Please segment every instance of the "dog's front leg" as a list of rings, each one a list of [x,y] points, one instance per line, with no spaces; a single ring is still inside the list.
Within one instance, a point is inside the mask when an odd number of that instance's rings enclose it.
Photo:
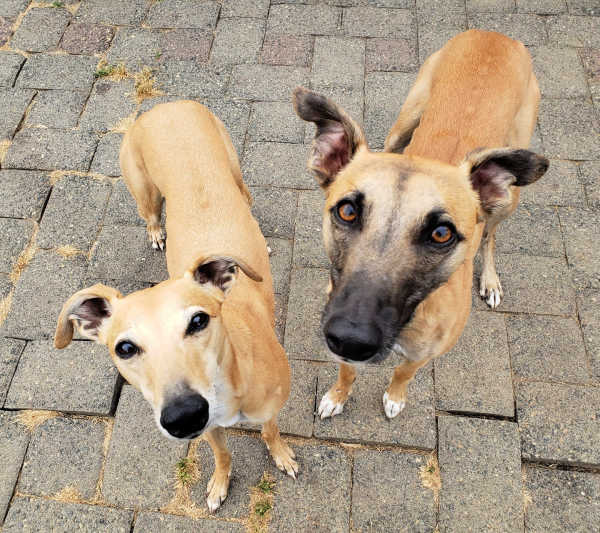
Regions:
[[[298,465],[294,459],[295,455],[293,451],[281,438],[275,416],[271,419],[263,424],[261,434],[266,445],[278,468],[286,473],[295,479],[298,472]]]
[[[318,413],[322,419],[327,417],[334,416],[341,413],[346,402],[352,390],[352,386],[356,377],[356,371],[354,366],[344,363],[340,363],[338,378],[335,383],[322,398],[318,409]]]
[[[425,365],[430,359],[425,359],[420,361],[414,361],[406,360],[400,365],[395,367],[393,377],[389,386],[383,397],[383,405],[386,416],[391,419],[397,416],[404,408],[406,404],[407,386],[414,377],[418,369]]]
[[[227,496],[231,469],[231,455],[227,448],[224,428],[216,427],[206,433],[204,437],[211,447],[214,454],[215,466],[215,470],[207,486],[207,504],[210,512],[216,511]]]

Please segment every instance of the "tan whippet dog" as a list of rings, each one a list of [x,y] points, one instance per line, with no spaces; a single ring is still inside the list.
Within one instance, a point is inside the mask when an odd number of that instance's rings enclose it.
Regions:
[[[214,452],[216,469],[207,487],[207,505],[214,512],[227,495],[231,461],[222,428],[244,420],[263,424],[262,436],[278,467],[295,478],[298,470],[293,451],[281,439],[275,418],[290,394],[290,373],[287,357],[274,332],[274,297],[266,242],[250,210],[250,194],[242,180],[238,159],[224,125],[208,110],[197,102],[183,101],[158,105],[138,119],[124,137],[120,157],[122,173],[145,221],[154,247],[164,246],[160,225],[162,198],[166,199],[167,262],[170,279],[155,286],[123,297],[117,290],[100,284],[77,292],[64,304],[55,333],[55,346],[62,349],[71,342],[75,324],[83,335],[107,346],[114,363],[127,381],[140,390],[153,408],[158,427],[165,436],[186,440],[203,434]]]
[[[528,52],[522,44],[497,33],[471,30],[457,36],[425,61],[393,127],[386,140],[384,153],[370,152],[361,128],[340,108],[326,98],[302,88],[295,90],[294,103],[299,116],[318,125],[309,164],[326,195],[323,224],[324,243],[331,262],[329,297],[321,322],[327,345],[341,363],[338,380],[320,401],[319,413],[322,418],[341,413],[356,376],[355,367],[347,363],[378,362],[392,351],[402,354],[406,360],[395,369],[392,381],[382,399],[386,416],[393,419],[405,407],[407,386],[421,366],[452,348],[460,336],[470,314],[473,262],[483,234],[481,292],[491,307],[497,306],[503,293],[493,264],[494,236],[497,224],[516,209],[520,187],[540,179],[548,167],[548,160],[527,150],[536,121],[539,93]]]

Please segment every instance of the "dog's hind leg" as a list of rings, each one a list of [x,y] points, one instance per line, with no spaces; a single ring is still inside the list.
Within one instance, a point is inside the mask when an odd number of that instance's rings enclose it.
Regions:
[[[209,443],[214,454],[215,466],[215,470],[207,485],[207,505],[211,513],[217,510],[227,496],[231,471],[231,455],[227,448],[224,428],[216,427],[209,431],[204,435],[204,439]]]
[[[261,435],[266,445],[278,468],[295,479],[298,472],[298,463],[294,460],[295,456],[293,451],[281,438],[275,416],[271,419],[263,424]]]
[[[390,384],[383,396],[383,401],[384,411],[387,417],[391,419],[397,416],[404,408],[406,404],[407,389],[408,385],[415,375],[418,369],[425,365],[430,359],[429,358],[419,361],[406,360],[394,369],[394,373]]]
[[[356,371],[354,366],[344,363],[340,363],[339,372],[337,381],[322,398],[318,409],[318,413],[322,419],[340,414],[352,390],[352,386],[356,377]]]

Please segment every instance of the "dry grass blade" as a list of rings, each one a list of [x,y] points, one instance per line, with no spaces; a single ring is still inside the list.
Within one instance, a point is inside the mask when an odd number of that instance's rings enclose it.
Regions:
[[[71,245],[65,245],[59,247],[54,251],[66,259],[74,257],[78,255],[86,255],[86,253],[82,251]]]
[[[17,417],[17,421],[23,425],[32,433],[38,426],[42,424],[48,420],[59,416],[59,413],[54,411],[32,410],[23,410],[18,413]]]
[[[9,294],[0,300],[0,326],[2,325],[9,313],[11,307],[12,301],[12,290]]]
[[[62,502],[73,503],[79,503],[83,501],[82,497],[79,492],[75,487],[71,486],[67,486],[59,491],[53,498]]]
[[[134,74],[135,97],[137,102],[140,103],[146,99],[162,95],[163,93],[155,87],[156,80],[150,67],[144,66],[142,70]]]
[[[28,244],[18,257],[9,276],[12,283],[16,284],[25,268],[33,258],[36,252],[36,247],[35,243],[39,226],[36,224],[31,238]]]
[[[251,488],[250,511],[246,525],[246,531],[249,533],[266,533],[268,530],[268,525],[271,518],[274,500],[274,491],[275,483],[274,479],[268,472],[264,472],[260,482],[256,486]]]
[[[441,487],[441,479],[438,462],[435,456],[431,454],[426,464],[420,467],[419,472],[422,484],[426,488],[431,489],[434,493],[434,498],[436,502],[438,501],[439,491]]]

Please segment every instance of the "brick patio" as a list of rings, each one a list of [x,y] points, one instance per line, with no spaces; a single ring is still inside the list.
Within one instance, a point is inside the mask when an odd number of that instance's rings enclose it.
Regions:
[[[272,508],[263,519],[273,532],[464,531],[590,532],[598,528],[600,517],[600,248],[596,239],[600,225],[600,5],[597,0],[70,0],[61,2],[0,1],[0,524],[2,531],[253,531],[257,513],[250,496],[266,471],[275,479]],[[329,94],[363,124],[371,147],[380,149],[423,60],[455,34],[469,28],[494,29],[524,41],[531,51],[543,97],[532,147],[552,160],[547,176],[523,191],[520,209],[499,230],[497,267],[507,295],[498,312],[490,312],[474,292],[471,320],[456,348],[418,373],[403,414],[389,422],[380,401],[396,359],[361,373],[342,416],[320,421],[314,409],[336,373],[319,334],[319,320],[328,276],[320,232],[322,195],[304,167],[313,130],[294,116],[289,93],[299,83]],[[150,248],[133,202],[119,176],[118,151],[123,131],[137,115],[158,103],[186,97],[202,101],[224,121],[239,153],[245,178],[255,198],[254,212],[272,248],[278,333],[292,364],[293,390],[280,422],[297,454],[302,473],[296,482],[277,471],[254,430],[239,428],[232,431],[233,471],[228,499],[214,516],[205,512],[204,489],[213,467],[208,447],[174,443],[160,436],[146,402],[115,372],[105,348],[80,339],[61,352],[53,349],[51,340],[60,306],[75,291],[100,280],[127,293],[166,279],[164,255]],[[187,455],[198,460],[199,480],[187,487],[186,506],[175,484],[177,463]],[[159,94],[139,102],[132,77],[145,66],[152,68]],[[123,79],[99,75],[122,62],[131,75]],[[442,488],[435,488],[438,463]]]

